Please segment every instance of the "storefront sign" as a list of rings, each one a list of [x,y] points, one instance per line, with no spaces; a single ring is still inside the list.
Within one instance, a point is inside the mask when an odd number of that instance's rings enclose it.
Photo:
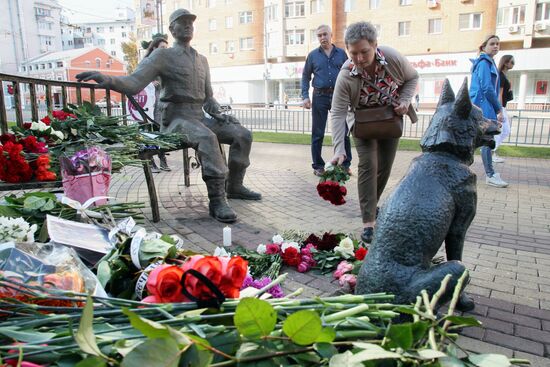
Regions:
[[[427,68],[431,68],[433,67],[437,68],[446,67],[454,67],[458,66],[458,61],[455,59],[441,59],[437,58],[434,60],[428,60],[422,59],[418,61],[411,61],[412,67],[422,69]]]

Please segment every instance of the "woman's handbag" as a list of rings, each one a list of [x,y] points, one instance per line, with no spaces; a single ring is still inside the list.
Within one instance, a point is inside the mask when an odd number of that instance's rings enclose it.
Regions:
[[[396,114],[393,105],[394,99],[368,80],[366,82],[372,87],[390,99],[390,104],[381,106],[355,110],[355,122],[352,131],[353,136],[360,139],[388,139],[401,138],[403,131],[403,117]]]

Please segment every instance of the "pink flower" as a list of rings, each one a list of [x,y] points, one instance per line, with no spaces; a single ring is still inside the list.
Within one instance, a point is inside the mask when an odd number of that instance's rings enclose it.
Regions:
[[[350,274],[344,274],[339,278],[339,282],[340,286],[344,287],[347,285],[349,286],[352,291],[355,287],[357,278],[356,275]]]
[[[274,254],[278,254],[280,253],[280,249],[279,245],[275,244],[267,244],[266,247],[266,252],[264,253],[272,255]]]
[[[340,279],[343,275],[347,273],[353,269],[353,264],[351,264],[346,261],[342,261],[338,264],[337,269],[333,274],[333,277],[336,279]]]
[[[303,247],[302,246],[301,253],[302,255],[306,255],[311,256],[311,250],[317,248],[312,244],[310,243]]]
[[[310,268],[308,264],[304,262],[302,262],[298,265],[297,269],[299,273],[300,272],[303,273],[308,271]]]

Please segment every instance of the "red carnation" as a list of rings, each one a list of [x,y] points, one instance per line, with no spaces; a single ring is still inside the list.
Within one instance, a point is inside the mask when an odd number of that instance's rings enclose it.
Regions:
[[[40,120],[42,122],[49,126],[51,124],[51,120],[49,116],[46,116]]]
[[[347,193],[345,186],[341,186],[338,182],[332,181],[326,181],[320,182],[317,186],[317,190],[319,194],[323,199],[328,201],[335,205],[341,205],[346,202],[344,197]]]
[[[355,251],[355,258],[360,261],[364,259],[368,252],[367,248],[361,247]]]
[[[295,267],[299,265],[301,261],[301,256],[299,252],[296,248],[292,247],[288,247],[281,255],[284,264],[288,266],[292,266]]]

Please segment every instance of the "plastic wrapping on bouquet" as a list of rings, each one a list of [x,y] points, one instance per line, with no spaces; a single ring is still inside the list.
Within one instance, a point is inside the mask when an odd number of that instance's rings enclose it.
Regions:
[[[83,204],[90,198],[100,196],[108,196],[111,175],[107,172],[94,172],[85,174],[73,176],[74,175],[63,175],[63,180],[62,182],[64,190],[66,196]],[[95,205],[105,205],[108,199],[103,199],[95,202]]]

